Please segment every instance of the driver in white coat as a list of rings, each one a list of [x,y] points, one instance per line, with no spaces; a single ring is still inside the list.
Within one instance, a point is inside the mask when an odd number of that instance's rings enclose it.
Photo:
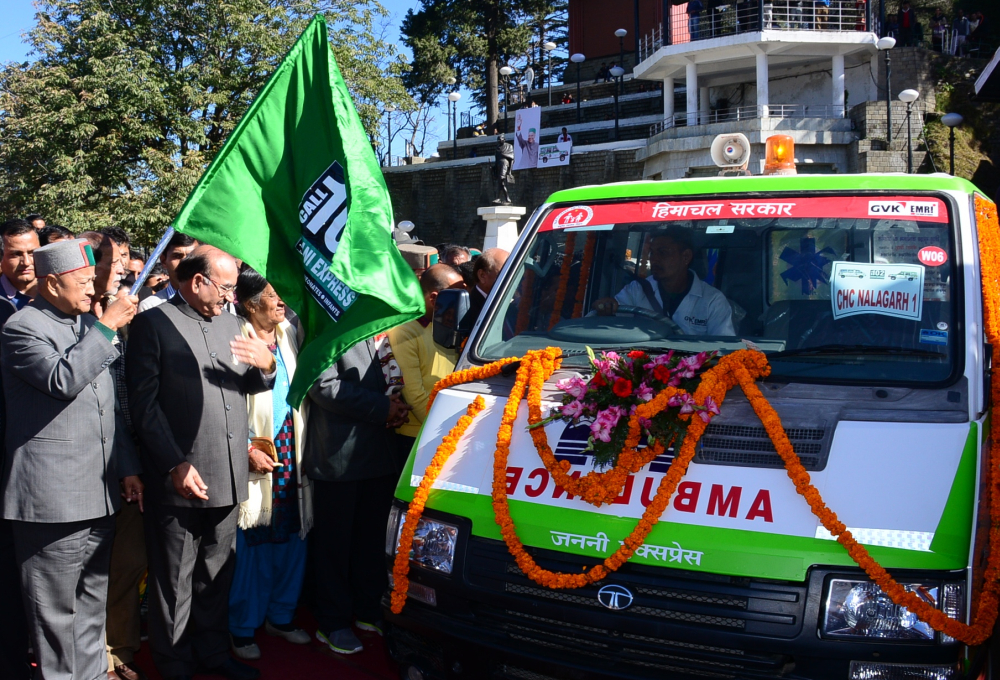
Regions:
[[[628,284],[613,298],[605,298],[595,302],[594,308],[598,315],[614,315],[620,305],[647,309],[670,317],[686,335],[735,336],[731,305],[721,292],[702,281],[689,266],[693,259],[694,250],[687,232],[680,229],[671,229],[665,233],[653,237],[650,250],[651,277],[637,279]]]

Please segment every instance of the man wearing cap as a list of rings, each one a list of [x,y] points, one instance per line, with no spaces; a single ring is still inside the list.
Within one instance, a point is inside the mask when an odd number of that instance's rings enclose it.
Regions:
[[[519,128],[516,132],[516,138],[522,153],[521,157],[518,161],[516,169],[536,168],[538,164],[538,156],[539,144],[536,135],[537,132],[535,128],[529,128],[526,141],[521,135]]]
[[[122,500],[142,504],[143,489],[134,448],[128,436],[116,436],[122,429],[109,367],[119,354],[111,339],[136,313],[136,297],[123,297],[107,307],[100,321],[90,314],[95,275],[93,252],[85,239],[52,243],[33,252],[38,281],[35,300],[11,317],[3,328],[0,359],[6,407],[6,455],[2,478],[3,518],[12,521],[15,551],[31,642],[42,679],[103,679],[108,669],[104,652],[105,603],[115,514]]]

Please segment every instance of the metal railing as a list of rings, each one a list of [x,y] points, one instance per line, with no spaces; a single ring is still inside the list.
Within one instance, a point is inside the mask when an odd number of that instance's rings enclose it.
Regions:
[[[834,119],[845,118],[847,114],[845,106],[834,105],[773,104],[764,106],[742,106],[695,113],[679,112],[650,127],[650,137],[671,128],[765,118],[815,118]]]
[[[819,0],[738,0],[688,15],[684,9],[685,5],[671,5],[666,28],[661,24],[639,41],[640,62],[665,45],[678,44],[764,30],[811,31],[868,31],[872,26],[871,3],[863,0]]]

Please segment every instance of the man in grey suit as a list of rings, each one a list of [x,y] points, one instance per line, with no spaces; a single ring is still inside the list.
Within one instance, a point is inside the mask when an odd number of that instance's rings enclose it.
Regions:
[[[362,644],[351,629],[352,621],[361,629],[381,633],[381,597],[387,584],[384,556],[384,531],[399,471],[393,453],[396,447],[394,428],[404,424],[411,409],[397,394],[387,396],[387,384],[374,340],[357,343],[320,376],[309,392],[311,408],[302,468],[314,483],[314,527],[310,549],[317,578],[314,612],[318,623],[317,638],[335,652],[349,655],[361,651]]]
[[[14,542],[30,636],[42,679],[93,680],[106,677],[107,665],[104,650],[105,608],[115,513],[120,506],[120,496],[142,505],[142,483],[132,441],[123,433],[109,366],[120,354],[113,343],[115,332],[135,315],[137,299],[127,295],[107,307],[99,322],[90,314],[94,275],[93,253],[84,239],[53,243],[34,251],[39,296],[8,320],[2,332],[2,373],[7,419],[3,481],[3,517],[12,521]]]
[[[222,311],[232,298],[238,275],[235,259],[214,247],[200,246],[177,266],[178,294],[164,304],[139,314],[131,324],[126,372],[131,417],[140,438],[140,452],[147,489],[146,540],[149,568],[149,639],[154,661],[163,677],[188,678],[200,668],[237,680],[258,678],[257,669],[238,662],[229,656],[228,595],[235,565],[234,554],[239,503],[248,498],[248,426],[246,396],[271,389],[276,371],[275,359],[265,344],[257,338],[242,339],[238,318]]]

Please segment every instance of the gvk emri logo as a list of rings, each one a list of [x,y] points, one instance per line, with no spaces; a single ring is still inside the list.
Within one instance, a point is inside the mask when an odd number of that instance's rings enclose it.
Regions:
[[[600,603],[607,608],[613,610],[623,610],[629,607],[633,601],[633,596],[631,592],[623,586],[615,584],[610,584],[601,588],[598,592],[597,597]]]

